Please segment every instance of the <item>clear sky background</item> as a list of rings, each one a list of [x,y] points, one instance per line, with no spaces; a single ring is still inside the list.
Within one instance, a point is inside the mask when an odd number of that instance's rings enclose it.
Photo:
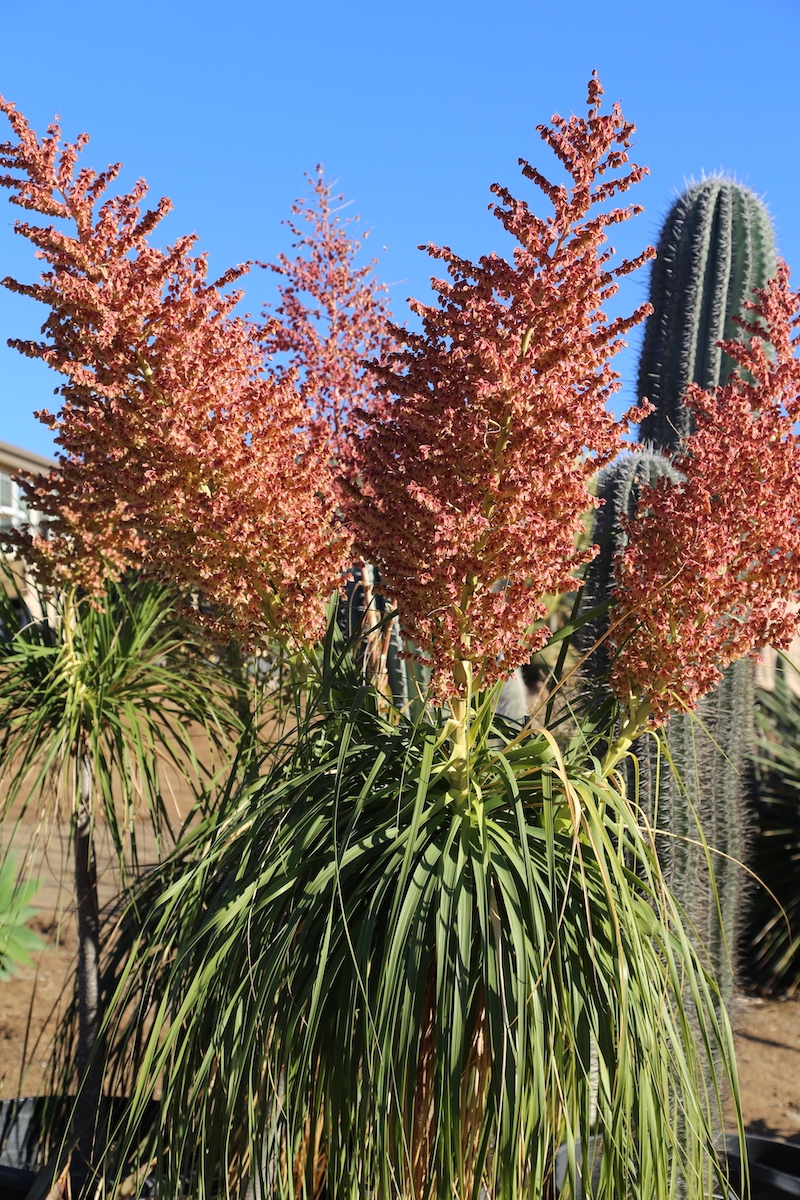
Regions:
[[[373,232],[367,249],[381,253],[380,274],[390,285],[394,315],[404,322],[408,295],[427,298],[431,266],[417,244],[434,240],[470,257],[506,247],[498,224],[487,212],[489,184],[498,180],[531,201],[537,192],[519,176],[517,157],[528,157],[547,173],[552,162],[534,127],[555,112],[583,111],[587,78],[597,68],[609,102],[618,99],[638,130],[634,157],[652,172],[635,193],[647,212],[614,234],[616,248],[630,256],[656,237],[665,212],[686,181],[722,170],[759,192],[774,218],[779,251],[794,267],[795,287],[800,283],[800,136],[797,118],[800,75],[800,0],[720,0],[673,0],[668,7],[643,1],[537,0],[404,0],[403,4],[272,0],[144,0],[128,5],[100,1],[0,0],[0,93],[13,100],[40,133],[57,112],[67,135],[91,134],[85,160],[97,168],[121,159],[124,185],[146,177],[153,199],[168,194],[176,209],[162,228],[163,241],[194,230],[215,274],[243,259],[271,260],[289,244],[281,222],[303,185],[303,173],[320,161]],[[35,337],[45,314],[34,302],[2,291],[0,298],[0,439],[49,455],[52,436],[31,414],[39,407],[53,407],[58,376],[6,347],[7,336]],[[12,233],[16,211],[0,191],[0,274],[32,281],[38,270],[29,245]],[[250,312],[274,296],[270,276],[256,271],[245,284]],[[634,399],[637,346],[617,358],[626,402]],[[646,274],[623,281],[622,306],[630,310],[646,295]]]

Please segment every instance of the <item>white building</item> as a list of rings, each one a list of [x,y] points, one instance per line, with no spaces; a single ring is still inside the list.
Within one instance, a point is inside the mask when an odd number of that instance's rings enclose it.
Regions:
[[[38,514],[29,510],[24,500],[22,488],[12,478],[21,472],[44,473],[56,464],[53,460],[0,441],[0,530],[5,530],[25,524],[36,526],[38,522]]]
[[[0,441],[0,536],[4,531],[26,525],[36,528],[39,523],[39,514],[29,509],[25,501],[23,490],[13,477],[21,472],[44,473],[56,464],[53,460]],[[16,589],[26,609],[33,613],[41,612],[39,599],[35,589],[31,586],[23,563],[17,560],[12,563]]]

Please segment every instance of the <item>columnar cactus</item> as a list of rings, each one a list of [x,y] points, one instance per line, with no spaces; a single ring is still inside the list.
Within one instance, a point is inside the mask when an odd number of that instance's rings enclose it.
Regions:
[[[635,757],[624,764],[629,794],[636,797],[657,831],[657,845],[668,884],[684,910],[718,978],[726,1002],[732,998],[735,951],[742,916],[743,878],[739,864],[746,855],[748,822],[745,795],[753,746],[753,672],[750,660],[742,660],[729,667],[717,688],[701,701],[696,714],[671,716],[659,740],[654,734],[641,737],[634,745]],[[613,591],[613,554],[626,540],[621,518],[635,515],[642,484],[654,484],[665,475],[678,482],[680,476],[668,458],[651,450],[624,455],[599,475],[598,494],[603,501],[596,520],[594,535],[600,549],[587,574],[585,589],[586,609],[601,605]],[[588,662],[588,675],[602,681],[609,665],[602,638],[609,624],[605,613],[583,627],[586,650],[597,645]]]
[[[640,426],[640,440],[651,449],[619,460],[602,474],[598,486],[605,502],[598,514],[594,537],[601,549],[586,579],[587,602],[600,604],[613,587],[613,552],[622,542],[621,516],[634,514],[641,483],[676,471],[657,450],[669,455],[692,431],[692,416],[682,399],[691,381],[710,389],[725,381],[733,365],[716,344],[721,338],[738,336],[733,316],[745,314],[744,304],[776,268],[774,241],[768,213],[753,192],[730,180],[713,177],[689,188],[673,205],[662,230],[651,278],[650,299],[654,309],[646,324],[639,374],[639,393],[657,407]],[[661,747],[652,736],[635,743],[636,763],[629,763],[629,783],[637,782],[639,798],[659,832],[659,850],[671,888],[685,910],[717,976],[725,1001],[732,997],[736,946],[742,915],[745,876],[738,864],[746,854],[748,821],[746,795],[753,744],[753,663],[743,659],[729,667],[718,687],[701,701],[696,713],[671,717],[663,731]],[[592,673],[601,677],[607,664],[601,649],[593,656]],[[590,630],[596,640],[603,626]]]
[[[672,716],[665,731],[671,765],[664,763],[658,789],[657,825],[662,831],[660,854],[670,886],[683,905],[715,971],[726,1003],[732,999],[737,953],[748,890],[748,877],[739,864],[748,858],[750,825],[748,791],[751,786],[754,749],[753,661],[745,658],[729,666],[718,686],[701,701],[695,714]]]
[[[659,453],[647,450],[622,455],[600,473],[597,482],[597,493],[602,503],[596,514],[593,537],[600,550],[588,569],[584,589],[584,609],[592,609],[610,599],[614,584],[614,554],[626,544],[621,518],[631,518],[636,514],[642,484],[654,485],[664,474],[676,481],[681,477],[667,457]],[[605,614],[583,626],[582,643],[587,651],[596,646],[590,661],[590,675],[599,678],[605,675],[608,665],[607,652],[602,638],[608,626],[608,618]]]
[[[595,519],[594,539],[600,550],[587,571],[584,589],[584,609],[589,610],[601,605],[610,598],[614,587],[614,554],[624,547],[626,539],[622,519],[635,517],[643,484],[654,485],[664,475],[676,482],[681,478],[668,457],[656,452],[646,450],[623,455],[599,474],[596,493],[602,502]],[[644,736],[635,744],[636,762],[627,759],[621,766],[627,777],[629,795],[636,796],[651,820],[659,827],[671,827],[671,811],[674,778],[654,736]],[[609,625],[608,613],[603,613],[582,627],[583,650],[589,654],[586,673],[605,690],[605,680],[610,664],[604,637]],[[673,846],[664,845],[661,857],[669,876],[673,855]]]
[[[656,407],[640,426],[640,440],[672,451],[691,430],[691,411],[682,403],[688,384],[694,381],[709,390],[728,378],[733,364],[718,346],[720,339],[738,337],[739,330],[731,318],[744,313],[744,304],[776,271],[776,256],[771,221],[763,202],[749,189],[727,178],[713,177],[691,186],[676,200],[664,222],[651,274],[650,299],[654,309],[646,324],[639,368],[638,392]]]

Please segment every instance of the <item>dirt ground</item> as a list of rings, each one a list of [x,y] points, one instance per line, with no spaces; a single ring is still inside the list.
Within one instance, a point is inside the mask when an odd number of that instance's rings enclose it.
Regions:
[[[68,823],[49,814],[37,826],[30,811],[23,813],[17,804],[0,824],[0,852],[11,846],[19,870],[24,862],[26,876],[41,882],[31,906],[38,910],[30,926],[44,941],[43,950],[33,956],[31,965],[22,967],[7,981],[0,981],[0,1099],[35,1095],[42,1085],[49,1060],[48,1044],[56,1025],[57,1012],[70,997],[77,947],[72,899],[72,858],[68,838]],[[99,824],[95,834],[100,909],[113,904],[119,893],[119,877],[116,859],[106,826]],[[170,763],[162,767],[162,781],[170,818],[178,828],[191,810],[193,798],[190,788]],[[158,850],[148,821],[136,820],[135,829],[140,862],[144,867],[158,860]],[[202,756],[202,744],[199,740],[195,750]],[[28,1065],[22,1075],[23,1061]]]
[[[45,942],[42,951],[33,956],[31,965],[22,967],[7,981],[0,981],[0,1099],[35,1094],[42,1084],[48,1063],[48,1043],[56,1024],[57,1013],[67,999],[74,971],[76,950],[75,918],[71,905],[71,858],[65,832],[56,827],[45,844],[31,836],[33,829],[19,827],[13,845],[34,845],[29,877],[40,880],[40,888],[31,904],[38,912],[29,925]],[[107,837],[101,829],[97,835],[98,889],[101,908],[112,903],[118,892],[114,855]],[[139,843],[144,837],[143,862],[155,861],[155,848],[144,827],[136,832]],[[28,1063],[25,1075],[21,1074],[23,1061]],[[0,845],[4,841],[0,827]]]
[[[746,1129],[751,1133],[783,1138],[800,1144],[800,999],[765,999],[741,995],[732,1014],[736,1033],[737,1059]]]
[[[68,910],[68,895],[62,881],[69,878],[65,841],[53,837],[45,850],[40,849],[35,873],[44,881],[36,902],[40,910],[33,926],[45,940],[45,947],[31,967],[23,968],[9,981],[0,983],[0,1098],[35,1094],[42,1082],[47,1064],[47,1035],[53,1027],[53,1014],[72,969],[75,951],[74,921]],[[749,1132],[781,1137],[800,1143],[800,999],[767,999],[741,995],[733,1012],[745,1122]],[[101,902],[114,896],[114,876],[109,847],[99,844]],[[30,1061],[26,1075],[19,1074],[27,1037]]]

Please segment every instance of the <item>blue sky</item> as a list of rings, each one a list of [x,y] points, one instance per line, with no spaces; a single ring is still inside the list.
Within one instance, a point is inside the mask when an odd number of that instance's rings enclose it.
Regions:
[[[591,69],[598,68],[608,101],[619,99],[638,130],[635,158],[649,166],[651,175],[636,191],[647,212],[614,235],[618,250],[629,255],[655,239],[662,216],[686,181],[721,169],[754,188],[766,201],[775,222],[779,251],[800,274],[800,160],[796,119],[800,6],[797,0],[739,0],[675,0],[668,6],[622,0],[616,3],[431,0],[277,3],[146,0],[126,6],[95,0],[60,2],[1,0],[0,89],[40,131],[57,112],[68,137],[85,130],[93,137],[84,158],[97,168],[121,159],[125,185],[144,175],[155,198],[166,193],[176,208],[162,228],[165,241],[193,230],[216,271],[244,259],[273,259],[288,243],[281,221],[303,186],[303,173],[320,161],[373,232],[368,247],[381,254],[380,274],[390,285],[394,314],[404,321],[406,296],[427,297],[430,266],[417,244],[442,241],[469,258],[504,246],[498,224],[488,215],[489,185],[498,180],[530,200],[536,190],[520,179],[516,159],[526,156],[547,172],[552,163],[534,128],[556,112],[582,111]],[[35,337],[44,315],[33,302],[2,291],[0,298],[0,439],[48,455],[52,436],[31,415],[40,406],[54,406],[55,374],[5,347],[7,336]],[[0,192],[0,273],[31,281],[38,270],[28,245],[12,234],[15,211]],[[247,307],[255,313],[272,294],[269,276],[257,271],[247,283]],[[636,344],[618,359],[625,399],[634,399]],[[646,275],[624,281],[623,306],[631,308],[646,294]]]

